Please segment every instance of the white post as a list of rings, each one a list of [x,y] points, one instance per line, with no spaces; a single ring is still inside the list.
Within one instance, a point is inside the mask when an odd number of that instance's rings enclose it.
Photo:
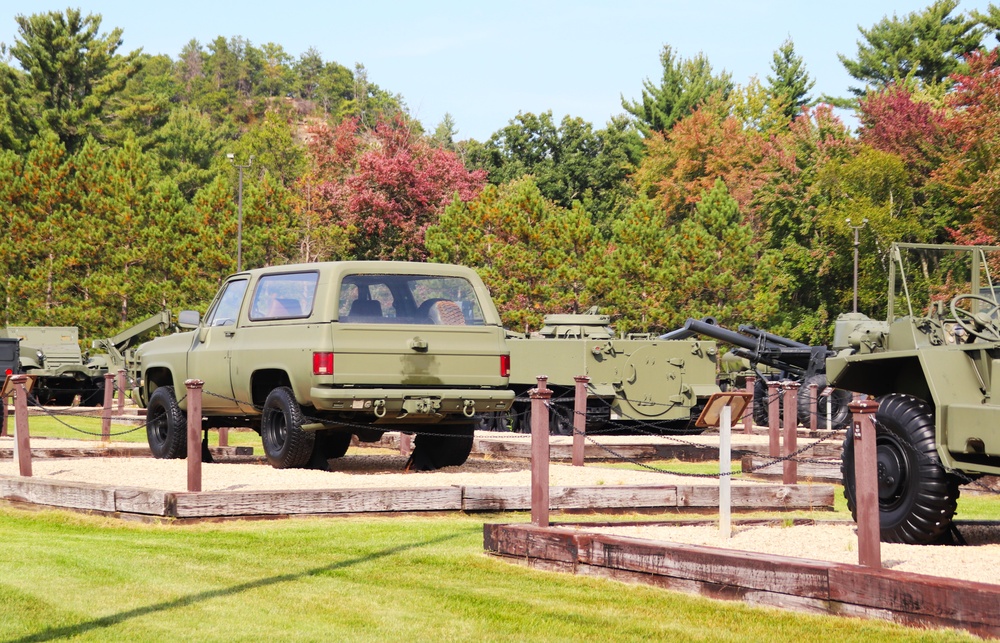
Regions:
[[[832,431],[832,399],[833,395],[831,390],[830,394],[827,395],[826,406],[827,431]]]
[[[719,522],[721,535],[727,539],[731,537],[731,418],[732,408],[727,404],[721,408],[720,419],[720,438],[719,469],[720,473],[719,488],[719,505],[720,517]]]

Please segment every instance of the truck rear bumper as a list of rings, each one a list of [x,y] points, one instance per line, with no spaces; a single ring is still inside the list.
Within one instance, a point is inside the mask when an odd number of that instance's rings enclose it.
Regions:
[[[374,413],[378,418],[394,419],[464,415],[471,418],[474,414],[509,410],[516,394],[510,390],[449,389],[356,389],[311,387],[310,396],[316,409],[320,411],[340,411],[366,413]]]

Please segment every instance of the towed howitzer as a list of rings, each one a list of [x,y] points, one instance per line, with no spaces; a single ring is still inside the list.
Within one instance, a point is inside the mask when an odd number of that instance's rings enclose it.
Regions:
[[[851,393],[840,390],[827,390],[826,371],[826,360],[838,352],[825,346],[813,346],[767,332],[749,325],[740,325],[737,332],[718,325],[714,317],[699,319],[689,318],[681,328],[662,335],[658,339],[685,339],[698,334],[732,345],[731,353],[748,361],[756,374],[753,411],[754,423],[765,426],[768,421],[767,382],[777,379],[801,382],[796,409],[798,424],[809,426],[813,411],[809,386],[815,383],[818,387],[818,409],[825,409],[829,401],[829,422],[835,430],[845,427],[850,419],[847,405],[851,400]],[[765,374],[760,372],[759,364],[778,371]]]

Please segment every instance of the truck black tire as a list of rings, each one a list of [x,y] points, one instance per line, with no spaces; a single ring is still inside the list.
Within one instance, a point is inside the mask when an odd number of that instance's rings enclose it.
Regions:
[[[827,385],[827,380],[825,374],[815,374],[804,381],[798,392],[797,403],[798,422],[802,426],[810,428],[813,410],[811,403],[809,385],[817,384],[817,401],[818,425],[819,429],[826,429],[826,404],[829,396],[831,403],[831,423],[833,429],[838,430],[845,428],[850,420],[850,413],[848,406],[852,398],[852,394],[842,389],[833,389],[830,396],[821,395]]]
[[[315,441],[315,449],[319,450],[323,458],[328,459],[335,459],[343,457],[346,453],[351,443],[352,434],[350,432],[331,430],[322,430],[316,432]]]
[[[315,443],[315,432],[302,430],[303,418],[301,408],[289,387],[277,387],[269,393],[264,404],[261,420],[261,434],[264,451],[268,461],[276,469],[305,467],[311,459]]]
[[[439,427],[429,426],[414,437],[414,449],[411,456],[412,468],[416,470],[432,470],[450,466],[460,466],[466,462],[473,447],[474,425],[467,425],[444,426]]]
[[[187,425],[185,412],[180,409],[172,386],[161,386],[154,390],[147,406],[147,418],[146,423],[147,441],[153,457],[161,459],[172,459],[183,458],[187,456]]]
[[[881,541],[911,544],[936,544],[948,539],[959,492],[957,479],[945,471],[936,453],[934,412],[926,402],[910,395],[894,393],[879,398],[879,408],[875,416]],[[845,496],[853,517],[857,517],[853,433],[848,431],[844,444],[842,470]]]

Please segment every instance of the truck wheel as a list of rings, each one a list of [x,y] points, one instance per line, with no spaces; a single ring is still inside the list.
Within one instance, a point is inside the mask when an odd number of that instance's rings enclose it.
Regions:
[[[822,396],[822,392],[827,386],[827,380],[825,374],[816,374],[804,381],[798,392],[797,403],[798,423],[807,428],[811,426],[812,409],[809,390],[809,385],[817,384],[818,401],[817,399],[818,426],[822,429],[826,429],[826,406],[828,397],[831,402],[831,418],[832,428],[838,430],[845,428],[850,420],[850,413],[848,406],[852,399],[851,393],[842,389],[833,389],[831,396]]]
[[[261,420],[261,434],[263,446],[268,462],[276,469],[305,467],[309,463],[315,444],[315,432],[302,430],[303,416],[301,409],[289,387],[280,387],[272,390],[267,397],[263,408]]]
[[[152,393],[147,408],[146,428],[148,445],[153,456],[160,459],[172,459],[183,458],[187,456],[187,430],[186,413],[179,408],[172,386],[160,386]]]
[[[316,433],[315,442],[315,449],[321,452],[322,455],[326,460],[340,458],[344,456],[350,446],[352,436],[351,432],[331,430],[323,430]]]
[[[473,446],[474,426],[471,424],[458,426],[427,427],[426,433],[418,433],[414,439],[414,448],[411,458],[414,470],[432,470],[450,466],[460,466],[466,462]]]
[[[914,544],[935,544],[947,539],[959,492],[957,478],[946,473],[940,462],[935,447],[935,423],[933,411],[927,403],[912,396],[894,393],[881,397],[875,418],[881,541]],[[842,470],[845,496],[853,517],[857,518],[853,435],[849,430],[844,443]]]

